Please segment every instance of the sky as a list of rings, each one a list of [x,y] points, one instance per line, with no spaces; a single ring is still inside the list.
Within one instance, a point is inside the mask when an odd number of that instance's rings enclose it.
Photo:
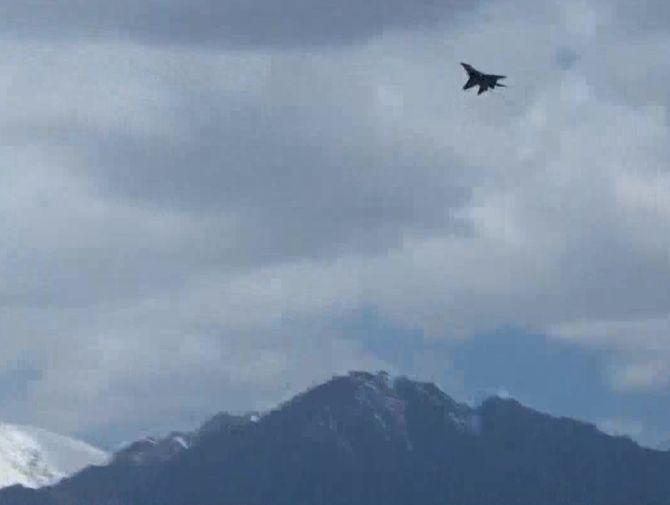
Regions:
[[[650,446],[670,438],[670,115],[670,5],[662,0],[531,0],[214,0],[0,1],[0,419],[74,435],[108,448],[146,434],[193,427],[218,411],[262,410],[336,374],[355,369],[382,370],[436,382],[453,397],[475,403],[490,394],[510,395],[532,407],[593,422],[608,432],[627,434]],[[482,95],[464,91],[463,61],[488,72],[507,75],[507,88]]]

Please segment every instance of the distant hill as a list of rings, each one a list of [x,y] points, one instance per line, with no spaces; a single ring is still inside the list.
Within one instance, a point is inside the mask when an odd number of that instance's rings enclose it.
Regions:
[[[467,505],[670,505],[670,453],[643,448],[627,438],[607,436],[591,424],[541,414],[510,399],[490,398],[475,409],[453,400],[433,384],[418,382],[405,378],[391,379],[388,375],[356,372],[335,378],[300,395],[260,417],[220,415],[200,430],[176,442],[168,439],[134,447],[158,456],[116,457],[109,466],[89,468],[51,488],[36,490],[14,487],[0,492],[1,505]],[[158,446],[169,449],[151,453]]]

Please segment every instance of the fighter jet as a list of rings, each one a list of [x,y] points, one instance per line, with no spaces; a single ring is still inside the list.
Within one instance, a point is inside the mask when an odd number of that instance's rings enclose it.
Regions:
[[[505,85],[497,82],[500,79],[504,79],[506,76],[490,74],[485,74],[477,70],[467,63],[461,63],[468,75],[468,80],[463,87],[464,91],[474,86],[479,86],[478,95],[480,95],[489,89],[493,89],[497,87],[506,87]]]

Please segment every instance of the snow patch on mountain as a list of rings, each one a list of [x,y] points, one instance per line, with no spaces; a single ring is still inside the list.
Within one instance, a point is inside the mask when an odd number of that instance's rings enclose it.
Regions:
[[[139,465],[156,464],[168,461],[191,447],[195,435],[191,433],[173,432],[162,438],[148,437],[125,445],[113,455],[113,462],[116,463]]]
[[[83,442],[33,427],[0,423],[0,488],[18,484],[32,488],[53,484],[64,478],[69,476],[90,465],[106,465],[109,461],[108,454]]]

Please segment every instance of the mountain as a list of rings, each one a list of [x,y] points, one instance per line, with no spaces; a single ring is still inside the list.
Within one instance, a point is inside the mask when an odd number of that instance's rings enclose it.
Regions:
[[[491,398],[475,408],[456,402],[433,384],[362,372],[354,372],[331,380],[258,417],[220,415],[189,436],[189,445],[167,457],[130,460],[117,457],[108,467],[91,467],[50,488],[30,490],[16,486],[0,492],[0,504],[5,505],[310,505],[552,505],[578,504],[601,505],[670,505],[670,453],[643,448],[627,438],[606,435],[590,424],[539,413],[511,399]],[[150,453],[155,445],[142,446]]]
[[[218,414],[209,420],[194,432],[173,432],[165,437],[147,437],[124,446],[114,454],[111,461],[116,465],[130,465],[139,466],[154,465],[167,462],[175,458],[192,447],[201,443],[211,435],[217,435],[253,422],[258,418],[258,414],[234,415],[225,412]]]
[[[148,437],[132,443],[124,447],[115,453],[112,460],[114,464],[144,465],[161,463],[169,461],[183,451],[187,450],[191,444],[191,435],[186,433],[174,432],[163,438]]]
[[[31,488],[54,484],[63,478],[71,475],[90,465],[105,465],[109,460],[108,455],[104,452],[82,442],[43,430],[31,427],[0,423],[0,488],[18,484]]]

